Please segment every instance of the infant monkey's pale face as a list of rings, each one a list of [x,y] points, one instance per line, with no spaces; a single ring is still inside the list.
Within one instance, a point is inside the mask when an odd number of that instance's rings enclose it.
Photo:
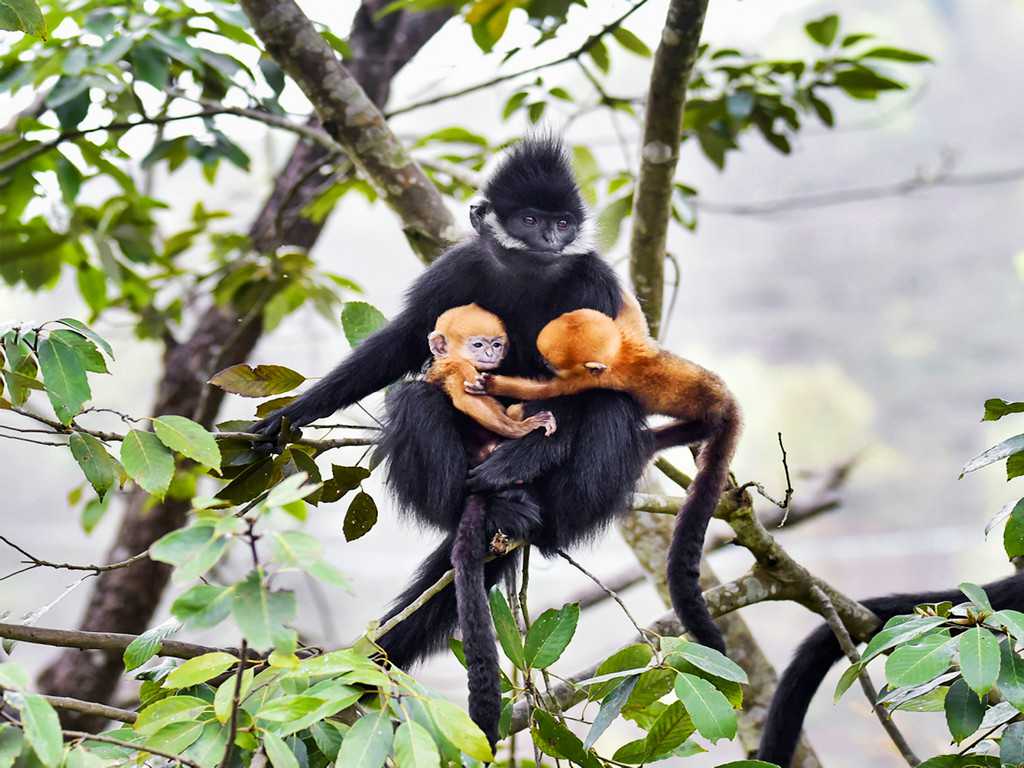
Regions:
[[[506,355],[507,347],[506,337],[502,336],[487,337],[483,336],[471,336],[465,341],[464,356],[473,361],[474,366],[479,370],[492,370],[498,367]]]

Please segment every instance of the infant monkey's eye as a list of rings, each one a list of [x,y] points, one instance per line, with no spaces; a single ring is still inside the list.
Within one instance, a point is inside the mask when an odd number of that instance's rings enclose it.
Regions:
[[[527,215],[522,217],[522,222],[531,227],[537,223],[537,219],[535,217]]]
[[[483,342],[477,341],[472,343],[473,348],[480,349],[484,346]]]

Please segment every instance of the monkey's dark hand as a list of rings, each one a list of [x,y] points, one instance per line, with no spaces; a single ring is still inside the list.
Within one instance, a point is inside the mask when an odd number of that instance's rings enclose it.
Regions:
[[[302,439],[302,431],[289,425],[286,415],[278,411],[253,425],[250,429],[252,433],[258,434],[265,438],[271,438],[254,442],[253,449],[259,453],[279,453],[287,443]]]

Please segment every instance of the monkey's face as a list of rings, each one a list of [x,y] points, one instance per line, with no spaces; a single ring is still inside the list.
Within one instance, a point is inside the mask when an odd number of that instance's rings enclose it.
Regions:
[[[502,222],[507,233],[526,244],[529,250],[553,253],[559,253],[577,238],[578,222],[572,213],[565,211],[548,212],[533,208],[523,208],[509,213]]]
[[[613,320],[602,313],[587,309],[581,309],[560,316],[547,324],[537,338],[537,349],[558,378],[567,378],[583,374],[592,375],[613,365],[621,347],[621,335]],[[603,368],[592,366],[593,362],[600,364]]]
[[[469,336],[462,346],[462,355],[473,363],[474,367],[481,371],[492,370],[498,367],[507,353],[507,340],[505,336]]]

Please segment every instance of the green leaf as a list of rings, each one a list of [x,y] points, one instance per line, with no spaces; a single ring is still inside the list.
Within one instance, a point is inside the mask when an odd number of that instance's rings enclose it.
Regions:
[[[968,582],[963,582],[958,587],[963,594],[967,596],[970,601],[979,607],[991,611],[992,606],[988,597],[984,589],[978,585]]]
[[[277,645],[284,629],[283,624],[291,620],[295,613],[295,598],[293,593],[284,591],[270,592],[262,580],[260,572],[253,570],[245,580],[236,585],[232,603],[232,613],[241,631],[252,647],[261,650]]]
[[[188,660],[170,672],[164,682],[165,686],[171,688],[183,688],[205,682],[223,673],[240,660],[231,654],[219,651],[201,655]]]
[[[601,249],[605,251],[612,249],[619,239],[623,221],[632,213],[633,199],[632,194],[628,194],[611,202],[603,209],[598,218],[598,230]]]
[[[337,765],[364,768],[381,768],[391,750],[393,738],[392,724],[386,711],[363,715],[345,734],[338,756]]]
[[[42,764],[48,768],[59,768],[63,757],[63,739],[59,719],[55,711],[48,701],[40,695],[26,692],[23,696],[21,711],[22,726],[25,738]]]
[[[1000,669],[1000,654],[998,640],[990,631],[980,627],[973,627],[959,636],[959,649],[961,670],[965,681],[979,696],[985,695],[996,683]]]
[[[1024,499],[1020,499],[1014,506],[1004,529],[1003,544],[1008,557],[1016,557],[1024,555]]]
[[[199,739],[206,725],[204,721],[186,720],[171,724],[145,739],[144,743],[154,749],[169,752],[173,754],[179,754],[183,752]]]
[[[865,69],[853,69],[836,72],[834,76],[834,84],[853,96],[858,92],[873,92],[895,90],[906,90],[906,84],[883,76],[873,71]]]
[[[1002,641],[1000,645],[1001,662],[997,686],[1002,697],[1020,711],[1024,713],[1024,660],[1015,651],[1012,641]]]
[[[887,627],[876,633],[864,650],[861,659],[862,663],[866,664],[881,652],[900,644],[906,643],[921,636],[934,631],[945,622],[944,617],[928,617],[914,618],[904,622]]]
[[[94,343],[75,331],[59,329],[51,332],[49,338],[71,347],[79,358],[83,368],[87,371],[98,373],[108,373],[106,362]]]
[[[13,662],[4,662],[0,664],[0,687],[11,688],[17,690],[26,690],[29,686],[29,678],[27,673],[20,665]]]
[[[164,639],[178,630],[179,626],[177,622],[169,621],[152,628],[135,638],[125,649],[123,656],[125,671],[130,671],[140,666],[157,654]]]
[[[580,610],[578,603],[570,603],[557,610],[551,609],[547,610],[536,619],[528,631],[525,644],[525,659],[528,666],[535,669],[545,669],[559,659],[573,637],[578,623]]]
[[[583,744],[585,749],[589,749],[619,715],[636,686],[640,675],[632,675],[623,679],[603,701],[597,715],[594,720]]]
[[[251,689],[255,673],[254,669],[250,668],[243,671],[240,686],[237,675],[231,675],[218,686],[214,699],[214,714],[219,722],[227,724],[230,720],[237,686],[238,690],[238,696],[240,701],[246,697]]]
[[[174,473],[174,462],[173,455],[153,433],[136,430],[130,430],[123,440],[120,453],[120,460],[126,472],[139,486],[152,495],[163,498],[169,486]]]
[[[93,331],[85,324],[80,321],[73,318],[61,318],[58,322],[76,331],[92,341],[98,346],[112,359],[115,357],[111,346],[103,337]]]
[[[151,736],[172,723],[187,722],[198,720],[199,716],[211,708],[211,704],[204,700],[193,696],[183,696],[179,695],[160,700],[144,708],[140,713],[134,725],[135,731],[144,736]]]
[[[886,661],[885,668],[886,679],[891,687],[898,687],[921,685],[946,671],[957,648],[957,640],[950,638],[943,634],[935,634],[924,637],[920,641],[897,648]]]
[[[300,695],[293,695],[273,699],[264,706],[255,714],[256,718],[272,722],[287,722],[295,720],[314,712],[324,704],[326,700],[314,696]]]
[[[1024,413],[1024,402],[1010,402],[996,398],[985,400],[984,409],[984,415],[982,421],[996,421],[1008,415],[1016,413]]]
[[[684,707],[683,702],[677,701],[669,705],[653,724],[646,737],[646,750],[645,761],[655,761],[666,757],[679,746],[685,742],[694,731],[695,727],[691,716]]]
[[[164,91],[169,78],[170,70],[168,57],[158,48],[147,41],[143,41],[132,49],[130,56],[134,77],[147,83],[160,91]]]
[[[494,757],[486,737],[464,710],[448,701],[437,699],[429,699],[426,705],[435,723],[445,738],[467,755],[483,762],[491,762]],[[348,765],[344,761],[340,761],[344,765]]]
[[[440,764],[440,754],[429,731],[417,722],[410,720],[400,725],[395,735],[394,744],[395,757],[398,768],[437,768]]]
[[[47,38],[47,30],[45,20],[35,0],[1,0],[0,5],[0,29],[5,29],[13,31],[22,31],[44,40]]]
[[[215,525],[204,523],[177,530],[165,535],[151,546],[149,551],[151,559],[177,566],[174,576],[178,582],[187,581],[202,576],[220,560],[227,548],[229,541],[227,536],[217,532]]]
[[[805,25],[805,30],[809,37],[823,47],[827,47],[831,45],[835,39],[839,26],[839,17],[833,13],[820,19],[810,22]]]
[[[981,723],[985,713],[985,705],[976,694],[972,691],[964,680],[960,679],[951,686],[945,700],[945,712],[947,724],[954,742],[959,744],[977,730]]]
[[[713,742],[723,738],[730,739],[735,736],[737,724],[735,712],[726,697],[708,681],[690,674],[680,673],[676,676],[675,689],[676,695],[682,701],[700,734]]]
[[[49,337],[38,343],[38,358],[47,394],[56,414],[61,422],[66,425],[81,411],[82,405],[92,397],[84,366],[73,348],[57,339]]]
[[[961,470],[961,476],[1003,459],[1015,453],[1024,451],[1024,433],[1006,440],[976,456],[966,463]]]
[[[69,445],[70,451],[99,498],[102,500],[113,486],[119,474],[117,466],[100,441],[91,435],[75,432],[69,437]]]
[[[502,116],[504,120],[508,120],[508,118],[522,107],[529,94],[527,91],[518,91],[511,96],[506,102],[502,111]]]
[[[352,349],[356,347],[369,336],[384,326],[387,322],[386,317],[375,307],[367,302],[351,301],[345,304],[342,310],[341,317],[344,333]]]
[[[664,649],[669,653],[680,656],[698,668],[714,676],[746,685],[749,681],[747,675],[741,667],[716,650],[685,640]]]
[[[332,465],[332,475],[334,482],[335,489],[340,496],[360,486],[363,480],[367,479],[371,474],[370,470],[366,468],[357,466],[349,467],[337,465]]]
[[[280,736],[266,730],[263,734],[263,745],[269,759],[273,768],[300,768],[299,762],[292,751]]]
[[[929,63],[933,60],[926,55],[911,51],[890,47],[876,47],[857,57],[862,59],[869,58],[897,61],[911,63]]]
[[[1000,761],[1003,765],[1018,766],[1024,764],[1024,723],[1017,722],[1009,724],[1003,732],[1000,742]]]
[[[862,663],[858,662],[846,668],[840,678],[838,682],[833,696],[834,702],[838,702],[841,698],[854,682],[858,680],[860,672],[863,667]]]
[[[633,33],[623,27],[620,26],[615,28],[612,32],[613,37],[622,47],[631,52],[643,57],[650,57],[652,53],[650,48],[638,37]]]
[[[647,643],[637,643],[618,651],[607,658],[598,665],[595,671],[595,677],[601,677],[605,675],[628,671],[620,677],[601,683],[595,683],[589,686],[587,693],[590,700],[600,700],[609,694],[620,682],[625,677],[637,670],[642,670],[646,668],[653,656],[653,651]]]
[[[986,622],[992,626],[1005,627],[1010,634],[1019,642],[1024,642],[1024,613],[1017,611],[1008,609],[996,612],[987,617]]]
[[[15,760],[22,751],[23,743],[23,736],[21,730],[6,724],[0,725],[0,768],[11,768],[14,764]]]
[[[601,768],[603,764],[593,753],[585,748],[579,738],[549,713],[540,709],[535,709],[532,714],[531,736],[534,742],[541,751],[557,759],[562,758],[569,760],[572,764],[584,768]]]
[[[519,669],[526,669],[523,643],[518,626],[500,587],[496,585],[489,591],[489,603],[497,637],[507,658]]]
[[[304,376],[286,367],[277,365],[259,365],[254,368],[244,364],[239,364],[220,371],[209,380],[210,383],[228,392],[242,396],[255,398],[281,394],[293,390],[306,380]]]
[[[275,531],[270,533],[274,545],[275,559],[281,565],[305,568],[313,562],[319,560],[322,554],[322,544],[315,536],[299,531]]]
[[[346,513],[343,524],[343,531],[346,541],[353,541],[365,535],[377,522],[378,512],[375,502],[367,493],[360,491],[353,499]]]
[[[221,453],[213,435],[203,427],[189,418],[177,415],[167,415],[156,418],[153,423],[155,434],[165,446],[207,467],[219,472],[221,464]]]
[[[589,47],[586,52],[601,72],[607,74],[610,69],[610,56],[606,45],[600,39],[596,39]]]

